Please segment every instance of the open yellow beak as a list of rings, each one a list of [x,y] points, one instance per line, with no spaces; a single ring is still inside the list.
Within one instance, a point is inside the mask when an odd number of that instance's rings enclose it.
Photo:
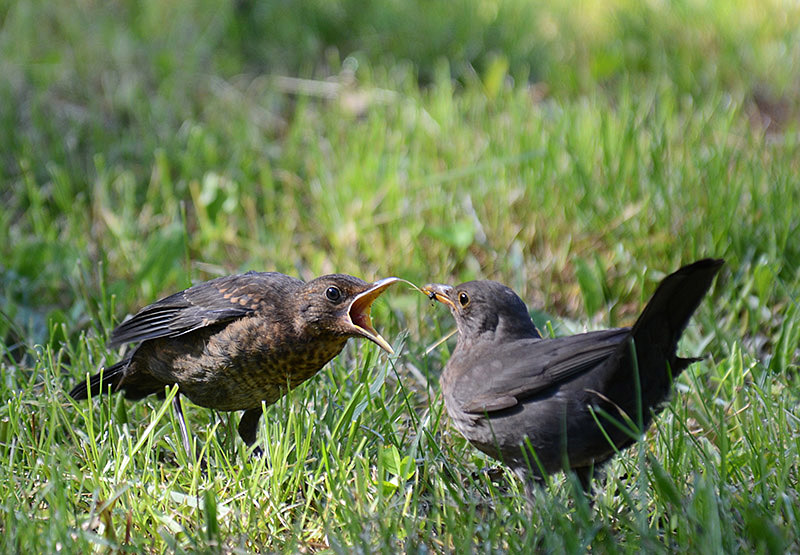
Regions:
[[[373,328],[370,316],[370,310],[373,302],[390,286],[397,282],[406,281],[396,277],[389,277],[376,281],[371,284],[369,288],[355,297],[350,306],[348,313],[353,326],[358,329],[361,334],[375,343],[384,350],[390,354],[395,354],[389,343]]]

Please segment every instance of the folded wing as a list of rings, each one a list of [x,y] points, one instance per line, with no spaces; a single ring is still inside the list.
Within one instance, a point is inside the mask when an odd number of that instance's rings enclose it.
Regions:
[[[263,294],[263,288],[276,288],[285,290],[285,294],[291,294],[292,290],[304,282],[282,274],[249,272],[249,273],[223,277],[202,283],[158,301],[144,308],[135,315],[118,326],[112,333],[109,346],[113,347],[127,343],[138,342],[163,337],[176,337],[209,326],[229,322],[249,315],[258,310],[270,310],[263,305],[263,299],[270,297]]]
[[[497,357],[495,349],[491,348],[475,362],[471,370],[476,372],[476,376],[483,376],[482,380],[470,380],[471,391],[456,392],[456,397],[464,400],[461,407],[465,413],[482,414],[507,409],[530,397],[559,384],[570,380],[600,365],[612,355],[630,334],[630,328],[618,328],[553,339],[527,339],[505,344],[500,350],[502,357]],[[490,372],[478,370],[488,366],[492,368]],[[478,391],[474,388],[479,383]]]

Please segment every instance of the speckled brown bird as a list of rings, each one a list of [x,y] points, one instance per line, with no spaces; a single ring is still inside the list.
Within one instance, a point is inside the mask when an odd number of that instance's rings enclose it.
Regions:
[[[372,341],[391,354],[392,348],[371,325],[370,311],[373,301],[399,278],[386,278],[370,284],[356,277],[340,274],[326,275],[307,282],[279,273],[248,272],[207,281],[153,303],[112,331],[109,347],[130,343],[140,343],[125,359],[88,379],[76,385],[69,395],[78,400],[109,391],[122,391],[127,399],[136,400],[152,394],[164,394],[165,386],[179,385],[179,392],[198,405],[224,411],[245,410],[237,430],[248,447],[255,442],[262,402],[271,405],[288,391],[315,375],[323,366],[340,352],[350,337],[362,337]],[[190,450],[179,399],[176,394],[174,406],[178,413],[185,449]]]
[[[458,326],[458,341],[440,380],[446,408],[457,429],[477,448],[510,466],[524,481],[529,495],[533,484],[547,474],[569,469],[576,473],[585,490],[589,488],[593,471],[620,450],[632,444],[648,426],[669,394],[673,380],[695,359],[676,356],[677,344],[689,320],[709,288],[723,260],[705,259],[683,267],[663,280],[632,328],[612,329],[544,340],[531,320],[525,303],[507,286],[491,281],[472,281],[453,287],[437,284],[424,285],[422,292],[449,306]]]

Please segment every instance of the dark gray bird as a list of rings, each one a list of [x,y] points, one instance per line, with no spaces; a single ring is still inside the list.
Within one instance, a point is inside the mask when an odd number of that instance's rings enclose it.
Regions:
[[[588,490],[593,470],[638,439],[670,393],[672,382],[695,359],[676,356],[677,343],[690,318],[708,290],[723,261],[707,258],[686,266],[663,279],[633,327],[604,330],[551,339],[543,339],[530,318],[526,305],[510,288],[494,281],[472,281],[453,287],[437,284],[424,285],[422,292],[449,306],[458,326],[458,341],[440,380],[446,408],[457,429],[477,448],[510,466],[525,482],[528,493],[532,484],[545,475],[571,469]]]
[[[122,391],[127,399],[136,400],[152,394],[164,394],[165,386],[180,386],[173,405],[179,416],[184,446],[189,453],[189,444],[179,398],[181,393],[198,405],[224,411],[245,410],[237,431],[248,446],[254,444],[263,402],[269,405],[312,376],[341,351],[349,337],[364,337],[391,354],[392,348],[371,325],[370,312],[373,301],[391,285],[401,280],[392,277],[369,283],[350,275],[334,274],[317,278],[307,283],[284,274],[250,272],[204,282],[147,306],[112,332],[109,347],[136,342],[141,343],[124,359],[90,378],[76,385],[69,394],[78,400],[110,391]]]

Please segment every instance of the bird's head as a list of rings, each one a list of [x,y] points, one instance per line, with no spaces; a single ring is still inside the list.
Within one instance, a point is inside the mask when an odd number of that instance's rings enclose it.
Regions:
[[[389,353],[393,353],[392,347],[372,326],[370,311],[372,304],[388,287],[401,279],[391,277],[368,283],[356,277],[343,274],[332,274],[317,278],[305,284],[302,290],[299,306],[299,320],[306,329],[314,328],[321,332],[347,337],[363,337],[372,341]]]
[[[440,284],[427,284],[420,289],[433,300],[439,301],[449,307],[456,321],[460,342],[468,342],[480,336],[501,333],[504,338],[541,337],[531,319],[525,304],[513,290],[499,282],[484,280],[464,282],[454,287]]]

